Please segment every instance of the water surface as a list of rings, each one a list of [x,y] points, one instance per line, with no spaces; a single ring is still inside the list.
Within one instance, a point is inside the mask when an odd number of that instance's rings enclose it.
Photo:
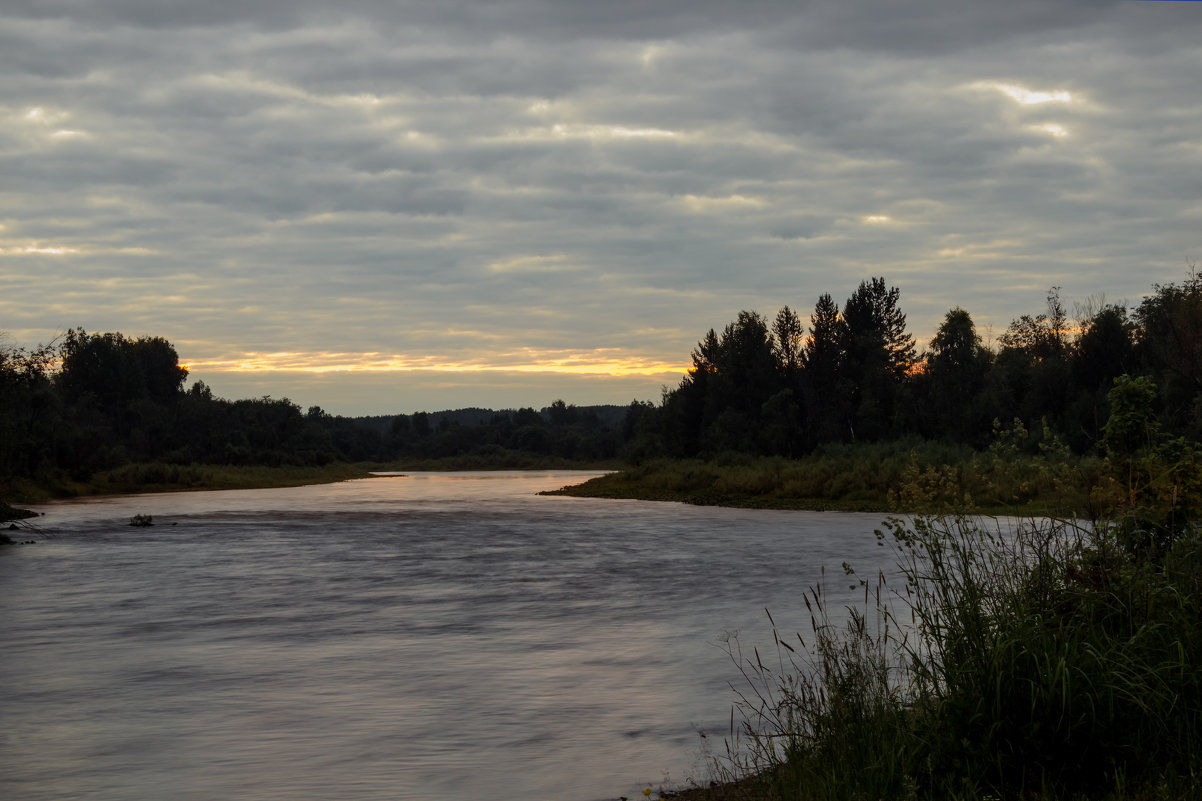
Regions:
[[[829,591],[851,598],[839,566],[846,559],[866,573],[892,558],[872,537],[882,515],[741,510],[536,495],[592,475],[564,471],[404,475],[290,489],[125,496],[39,506],[37,543],[0,551],[0,799],[423,799],[427,801],[585,801],[635,795],[646,785],[706,779],[702,747],[727,735],[736,672],[722,643],[734,631],[745,645],[770,646],[765,607],[785,629],[809,629],[800,594],[827,566]],[[127,526],[134,513],[154,516],[149,529]]]

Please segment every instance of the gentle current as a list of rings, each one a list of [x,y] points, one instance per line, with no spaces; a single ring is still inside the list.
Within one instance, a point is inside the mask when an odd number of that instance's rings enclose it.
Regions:
[[[757,511],[536,495],[594,474],[563,472],[413,474],[291,489],[107,497],[42,506],[34,543],[0,550],[0,797],[9,801],[211,799],[494,801],[591,801],[638,795],[643,786],[706,779],[703,742],[720,751],[729,727],[736,671],[721,641],[736,630],[745,648],[771,649],[765,607],[785,631],[809,630],[800,595],[826,565],[828,591],[852,599],[839,565],[847,559],[865,575],[893,560],[872,536],[883,515]],[[152,514],[154,527],[128,527],[133,514]]]

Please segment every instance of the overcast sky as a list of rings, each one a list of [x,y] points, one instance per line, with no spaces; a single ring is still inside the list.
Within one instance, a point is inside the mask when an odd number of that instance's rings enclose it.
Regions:
[[[658,400],[661,386],[677,384],[696,340],[750,308],[769,316],[786,303],[807,319],[822,292],[842,303],[862,280],[878,274],[899,288],[912,333],[925,342],[950,306],[964,306],[988,337],[1022,314],[1041,312],[1048,287],[1059,285],[1069,308],[1091,295],[1135,303],[1157,283],[1180,281],[1202,249],[1202,3],[1122,0],[911,0],[904,2],[729,0],[5,0],[0,9],[0,323],[11,344],[33,346],[74,327],[169,338],[192,373],[226,398],[271,395],[345,414],[408,412],[472,406],[497,408]]]

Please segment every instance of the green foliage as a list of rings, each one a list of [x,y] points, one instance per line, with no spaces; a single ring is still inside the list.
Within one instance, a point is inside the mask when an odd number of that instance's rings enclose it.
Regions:
[[[1102,445],[1106,453],[1111,459],[1124,462],[1150,452],[1160,436],[1160,428],[1153,409],[1153,402],[1156,396],[1156,386],[1149,377],[1117,377],[1109,396],[1111,412],[1104,430]]]
[[[720,335],[711,329],[693,352],[693,367],[677,387],[665,393],[659,424],[666,455],[712,457],[726,448],[757,454],[785,453],[799,455],[832,442],[872,442],[916,435],[984,448],[991,442],[991,421],[1019,419],[1028,430],[1046,427],[1078,455],[1095,451],[1108,415],[1106,395],[1114,378],[1125,374],[1150,377],[1160,389],[1156,409],[1168,431],[1194,441],[1202,440],[1202,278],[1193,272],[1182,285],[1160,285],[1130,316],[1125,305],[1105,304],[1087,313],[1074,337],[1057,286],[1048,290],[1043,313],[1015,318],[991,350],[981,340],[966,309],[952,307],[931,338],[929,352],[917,357],[897,290],[878,277],[862,282],[840,309],[829,294],[820,295],[805,335],[799,318],[788,305],[779,310],[770,330],[758,313],[744,310]],[[794,392],[787,422],[781,418],[782,407],[765,405],[785,389]],[[781,432],[783,422],[787,438],[762,433],[767,426]]]
[[[848,424],[839,403],[841,389],[839,372],[843,359],[843,346],[842,327],[837,306],[828,293],[820,297],[810,318],[810,332],[802,355],[804,399],[811,425],[811,435],[806,439],[813,444],[821,444],[843,440]]]
[[[844,351],[854,369],[883,369],[899,380],[905,376],[915,360],[914,338],[906,331],[906,317],[899,307],[900,290],[895,287],[887,287],[883,277],[875,277],[867,281],[862,282],[845,304],[842,319],[845,341]]]
[[[1031,525],[1015,533],[989,527],[984,520],[958,517],[890,521],[878,536],[895,547],[903,586],[890,587],[883,573],[864,581],[845,566],[852,585],[864,587],[864,605],[847,609],[847,623],[835,625],[822,582],[809,589],[810,636],[785,638],[774,630],[775,658],[767,662],[757,649],[749,656],[734,642],[731,653],[748,679],[736,702],[741,718],[728,753],[716,766],[720,777],[744,781],[711,796],[763,799],[982,799],[1167,798],[1196,797],[1202,790],[1202,639],[1202,534],[1195,528],[1154,561],[1125,551],[1109,525],[1085,528],[1061,521]]]
[[[841,330],[843,359],[839,371],[841,394],[849,412],[849,432],[851,440],[874,441],[899,433],[900,387],[916,361],[913,337],[905,330],[906,318],[899,308],[900,291],[895,287],[887,288],[883,277],[862,282],[844,306]]]
[[[1067,346],[1066,333],[1066,314],[1059,297],[1059,287],[1052,287],[1047,296],[1047,312],[1036,316],[1024,315],[1012,322],[1005,333],[1000,336],[999,340],[1004,347],[1022,352],[1039,363],[1063,354]]]
[[[804,329],[800,319],[795,312],[786,305],[778,313],[772,325],[771,338],[772,351],[778,369],[787,382],[793,380],[801,369],[801,363]]]
[[[1125,306],[1107,305],[1102,308],[1088,321],[1084,330],[1076,343],[1076,360],[1077,384],[1083,389],[1108,390],[1115,378],[1130,372],[1135,368],[1135,342],[1136,327],[1130,320]]]
[[[355,419],[331,415],[315,405],[304,412],[290,400],[267,397],[231,401],[215,397],[202,381],[183,391],[186,374],[171,343],[156,337],[130,339],[118,333],[93,334],[77,329],[68,332],[62,344],[29,351],[0,345],[0,497],[28,497],[102,490],[168,489],[224,485],[224,468],[296,468],[312,473],[340,461],[387,463],[424,461],[478,467],[597,464],[614,459],[627,440],[635,440],[628,450],[649,456],[662,451],[662,438],[654,424],[658,413],[650,404],[611,408],[608,421],[598,417],[607,407],[577,407],[558,400],[540,413],[528,408],[506,413],[476,410]]]
[[[1202,392],[1202,276],[1192,267],[1187,279],[1180,285],[1169,284],[1156,286],[1156,291],[1139,305],[1134,314],[1137,327],[1137,354],[1141,362],[1141,369],[1153,378],[1160,390],[1159,412],[1163,420],[1177,433],[1182,433],[1194,440],[1202,439],[1202,417],[1197,400]]]
[[[1112,412],[1105,426],[1102,443],[1107,459],[1108,475],[1096,493],[1106,503],[1109,516],[1116,519],[1128,547],[1132,549],[1163,549],[1202,515],[1202,446],[1183,437],[1171,438],[1164,433],[1154,409],[1157,388],[1148,377],[1131,378],[1123,376],[1116,379],[1108,397]]]
[[[936,800],[1105,799],[1140,801],[1202,797],[1202,450],[1197,441],[1167,433],[1158,416],[1156,386],[1150,378],[1121,376],[1109,392],[1110,417],[1103,429],[1103,458],[1075,456],[1046,419],[1029,428],[1019,417],[1006,426],[995,420],[993,442],[983,454],[914,440],[900,453],[895,444],[826,447],[800,462],[758,459],[742,454],[707,462],[645,464],[642,476],[603,478],[614,487],[627,480],[701,503],[752,498],[748,505],[787,504],[817,490],[844,503],[889,482],[889,501],[898,510],[950,512],[951,516],[890,521],[878,536],[896,552],[902,585],[889,588],[884,574],[864,581],[845,565],[850,582],[864,589],[864,605],[846,609],[846,623],[836,624],[822,582],[809,589],[810,635],[787,638],[774,629],[775,658],[731,644],[731,654],[747,679],[735,703],[741,719],[714,771],[721,783],[690,798],[786,801],[790,799]],[[1036,500],[1069,516],[1005,531],[969,514],[976,506],[1030,504]],[[1098,523],[1079,525],[1083,510]]]
[[[98,404],[111,414],[118,413],[120,405],[145,398],[161,404],[179,398],[188,371],[178,364],[178,357],[173,346],[162,337],[144,337],[130,340],[118,333],[88,334],[81,328],[68,331],[62,347],[61,366],[57,379],[68,399],[74,402],[86,400]]]
[[[992,366],[992,354],[982,343],[968,312],[957,307],[949,311],[930,343],[931,351],[926,355],[925,371],[921,380],[920,395],[926,394],[927,404],[926,414],[921,418],[924,435],[975,444],[978,440],[984,412],[980,399],[985,389],[987,375]]]
[[[222,465],[185,465],[158,463],[129,464],[94,475],[87,485],[75,487],[76,491],[111,493],[208,489],[234,489],[297,486],[369,477],[369,473],[361,468],[339,462],[318,466],[283,465],[279,466],[254,465],[246,466]]]
[[[802,320],[787,306],[779,310],[770,330],[765,319],[753,311],[744,311],[718,335],[712,328],[692,352],[693,366],[678,387],[666,394],[663,405],[664,442],[670,453],[684,456],[713,455],[729,449],[755,453],[801,454],[819,443],[846,440],[875,441],[900,431],[898,417],[903,384],[915,363],[913,338],[905,331],[905,316],[898,306],[899,290],[886,287],[883,277],[865,281],[846,303],[842,317],[830,296],[822,295],[811,319],[811,335],[803,341]]]
[[[650,459],[578,486],[564,489],[565,494],[593,497],[622,497],[763,508],[829,509],[918,513],[977,511],[996,513],[1051,513],[1086,515],[1091,508],[1090,490],[1101,472],[1097,458],[1073,456],[1052,436],[1045,442],[1036,437],[1029,446],[1035,453],[1002,450],[997,454],[978,454],[966,446],[912,439],[866,445],[829,444],[800,459],[755,456],[741,451],[726,451],[711,460]],[[1028,448],[1028,436],[1023,428],[1023,447]]]
[[[862,282],[841,307],[828,293],[819,297],[806,332],[798,315],[785,305],[771,321],[745,309],[719,333],[711,329],[692,352],[693,368],[658,404],[636,404],[607,419],[559,400],[546,409],[476,410],[350,419],[269,397],[234,401],[217,398],[200,381],[184,392],[185,372],[172,345],[162,338],[68,331],[62,343],[29,351],[0,346],[0,495],[22,481],[59,486],[131,463],[321,466],[334,461],[512,464],[551,459],[592,465],[622,458],[643,466],[666,457],[713,459],[727,452],[805,459],[805,466],[783,471],[782,484],[756,496],[743,488],[769,484],[732,478],[688,492],[699,501],[858,508],[993,509],[1047,506],[1094,516],[1121,505],[1145,522],[1155,522],[1138,510],[1149,505],[1166,511],[1163,528],[1190,517],[1198,507],[1198,443],[1202,438],[1202,279],[1193,271],[1181,285],[1158,285],[1130,316],[1125,306],[1105,305],[1086,315],[1074,340],[1056,287],[1048,293],[1044,313],[1017,318],[1000,338],[996,352],[983,346],[967,310],[951,308],[920,358],[900,307],[900,292],[879,276]],[[1150,451],[1120,454],[1120,422],[1108,427],[1111,382],[1123,376],[1151,381],[1157,392],[1145,405],[1160,426]],[[873,466],[841,459],[839,445],[882,444],[884,461]],[[919,439],[978,450],[973,458],[955,455],[955,469],[925,445],[909,457]],[[1098,491],[1083,499],[1078,489],[1095,485]],[[1094,454],[1107,455],[1105,478]]]
[[[791,311],[783,308],[775,324],[785,339],[783,346],[770,331],[766,320],[755,312],[741,311],[736,321],[727,325],[720,337],[711,329],[692,352],[693,366],[677,388],[664,398],[665,423],[664,440],[674,451],[687,455],[735,450],[754,452],[758,449],[761,412],[771,397],[787,387],[790,373],[795,372],[800,325]]]
[[[54,346],[40,346],[31,351],[9,346],[0,341],[0,497],[7,493],[14,478],[44,473],[51,458],[51,440],[59,410],[50,379],[50,373],[55,357]]]

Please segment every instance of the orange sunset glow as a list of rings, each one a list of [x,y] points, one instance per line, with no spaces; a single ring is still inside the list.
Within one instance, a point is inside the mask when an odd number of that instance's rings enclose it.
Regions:
[[[457,360],[433,356],[419,357],[373,353],[314,353],[292,352],[250,353],[190,360],[188,369],[193,372],[264,373],[282,372],[303,373],[397,373],[420,372],[469,373],[536,373],[599,376],[655,376],[683,374],[688,367],[684,364],[643,358],[614,349],[577,352],[524,349],[518,352],[489,354],[487,359]]]

